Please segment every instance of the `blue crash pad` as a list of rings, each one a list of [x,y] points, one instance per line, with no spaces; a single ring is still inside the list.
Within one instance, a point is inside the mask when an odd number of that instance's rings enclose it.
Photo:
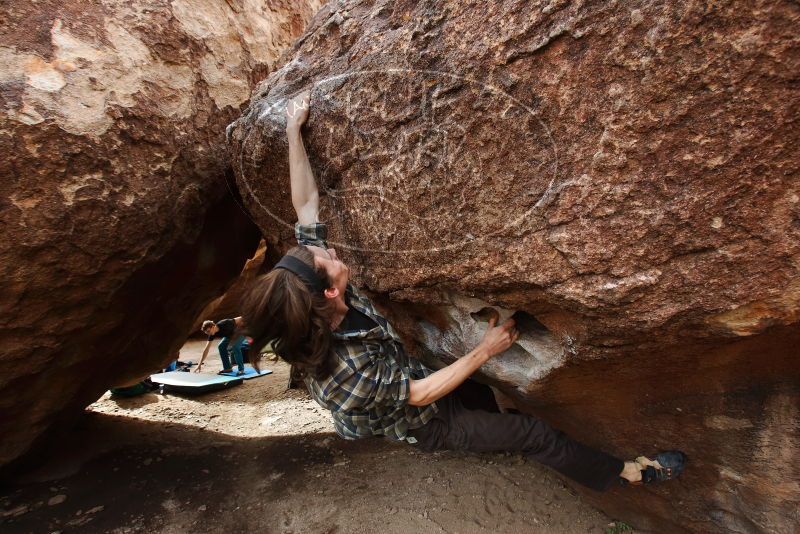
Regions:
[[[221,376],[233,377],[247,380],[270,374],[274,371],[267,369],[262,369],[259,374],[252,366],[245,364],[245,373],[242,375],[237,377],[236,374],[238,369],[234,368],[232,372],[227,373],[223,373]]]

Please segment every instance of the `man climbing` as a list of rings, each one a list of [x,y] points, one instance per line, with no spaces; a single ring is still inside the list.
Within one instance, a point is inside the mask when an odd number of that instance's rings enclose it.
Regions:
[[[236,332],[243,326],[242,316],[231,319],[224,319],[217,322],[207,320],[202,323],[201,330],[208,338],[202,356],[194,372],[200,372],[213,340],[217,337],[221,338],[218,348],[223,367],[219,374],[229,373],[233,371],[230,359],[232,353],[238,367],[237,376],[245,375],[244,358],[244,352],[249,347],[246,337]]]
[[[490,359],[508,349],[520,336],[512,319],[498,326],[496,317],[490,318],[488,328],[481,342],[471,352],[435,372],[406,352],[396,331],[359,290],[348,283],[349,269],[326,244],[327,226],[318,221],[319,194],[301,136],[301,128],[309,114],[309,95],[307,91],[289,102],[286,110],[292,202],[298,218],[295,230],[298,245],[287,252],[272,271],[257,279],[245,302],[243,316],[253,342],[254,356],[270,340],[276,354],[292,365],[298,377],[304,381],[313,399],[331,412],[337,433],[346,439],[380,436],[409,443],[423,450],[519,451],[594,490],[605,490],[616,481],[639,484],[676,478],[683,469],[687,457],[680,451],[658,453],[653,460],[643,457],[627,462],[577,442],[533,416],[517,413],[499,413],[495,404],[475,391],[479,385],[467,379]],[[463,395],[467,386],[473,390]]]

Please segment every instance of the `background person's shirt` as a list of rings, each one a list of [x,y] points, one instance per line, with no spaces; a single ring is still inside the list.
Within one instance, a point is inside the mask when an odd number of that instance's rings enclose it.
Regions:
[[[399,336],[387,320],[374,307],[370,300],[349,283],[344,297],[349,309],[343,323],[333,333],[333,349],[335,360],[331,376],[322,380],[306,377],[305,383],[316,402],[331,411],[336,432],[346,440],[381,435],[397,440],[404,440],[409,429],[419,428],[432,419],[438,409],[435,403],[420,407],[408,405],[410,379],[422,379],[433,372],[415,358],[406,353]],[[321,222],[303,226],[298,223],[294,228],[298,243],[327,248],[327,226]]]
[[[233,336],[236,327],[234,319],[224,319],[215,323],[219,330],[214,334],[208,336],[208,341],[212,341],[217,337],[221,338],[225,337],[229,338]]]

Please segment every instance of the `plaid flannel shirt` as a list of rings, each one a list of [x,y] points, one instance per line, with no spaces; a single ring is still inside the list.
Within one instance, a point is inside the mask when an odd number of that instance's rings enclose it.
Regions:
[[[334,368],[331,376],[323,380],[306,377],[305,382],[310,393],[317,403],[331,411],[336,431],[342,438],[353,439],[382,435],[395,440],[404,440],[409,429],[419,428],[432,419],[438,410],[435,403],[421,407],[408,405],[410,379],[424,378],[432,372],[417,359],[407,354],[397,333],[389,323],[374,307],[370,300],[348,283],[346,294],[348,304],[371,318],[378,325],[370,330],[333,331]],[[327,226],[321,222],[303,226],[298,223],[294,228],[298,243],[327,248]]]

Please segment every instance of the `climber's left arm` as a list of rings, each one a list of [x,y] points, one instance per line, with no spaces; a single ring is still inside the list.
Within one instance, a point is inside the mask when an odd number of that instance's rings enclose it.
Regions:
[[[508,319],[501,326],[496,326],[498,317],[494,316],[489,319],[488,327],[482,340],[476,348],[466,355],[422,379],[409,381],[409,389],[408,404],[415,406],[425,406],[440,399],[454,390],[490,359],[511,347],[518,339],[520,334],[513,319]]]
[[[297,215],[299,224],[306,225],[317,222],[319,207],[319,193],[313,173],[303,142],[301,128],[308,116],[310,104],[310,91],[304,91],[288,102],[286,111],[287,119],[286,130],[289,148],[289,163],[292,203]]]

